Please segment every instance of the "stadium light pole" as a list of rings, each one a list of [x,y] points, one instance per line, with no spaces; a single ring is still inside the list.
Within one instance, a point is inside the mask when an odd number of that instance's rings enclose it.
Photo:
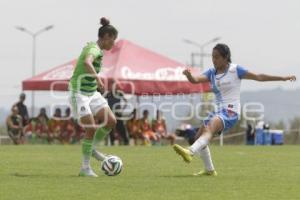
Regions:
[[[204,57],[209,56],[212,54],[208,54],[204,52],[204,48],[210,44],[218,41],[222,38],[220,37],[216,37],[202,44],[200,44],[194,41],[187,39],[183,39],[184,42],[191,45],[198,47],[200,49],[200,53],[198,54],[192,53],[192,60],[195,55],[199,55],[200,57],[200,66],[201,70],[203,70],[204,64]]]
[[[35,76],[36,64],[36,40],[37,36],[44,32],[51,30],[53,27],[54,29],[54,25],[49,25],[45,27],[36,32],[33,32],[21,26],[16,26],[15,28],[18,30],[28,34],[32,37],[32,76]],[[31,116],[34,117],[34,113],[35,99],[35,95],[34,91],[32,91],[31,96]]]

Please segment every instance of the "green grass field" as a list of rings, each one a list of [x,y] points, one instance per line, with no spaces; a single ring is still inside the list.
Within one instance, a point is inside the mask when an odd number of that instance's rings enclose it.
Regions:
[[[183,163],[181,158],[175,154],[170,146],[156,147],[106,147],[102,149],[107,153],[115,154],[121,157],[124,163],[124,170],[119,176],[109,177],[100,172],[98,163],[93,160],[92,164],[95,170],[100,176],[96,178],[83,178],[77,176],[81,161],[80,146],[63,146],[59,145],[47,146],[14,146],[0,146],[0,200],[22,200],[69,199],[122,200],[126,199],[135,200],[142,200],[147,199],[151,200],[170,199],[174,200],[201,199],[207,200],[242,199],[273,199],[300,199],[300,146],[252,147],[239,146],[211,147],[212,153],[219,176],[215,177],[194,177],[190,175],[202,167],[200,160],[196,159],[190,164]]]

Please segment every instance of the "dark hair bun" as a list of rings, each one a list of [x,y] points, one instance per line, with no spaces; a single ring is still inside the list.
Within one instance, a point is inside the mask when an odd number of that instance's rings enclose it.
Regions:
[[[110,22],[107,18],[103,17],[100,19],[100,24],[103,26],[111,24],[110,23]]]

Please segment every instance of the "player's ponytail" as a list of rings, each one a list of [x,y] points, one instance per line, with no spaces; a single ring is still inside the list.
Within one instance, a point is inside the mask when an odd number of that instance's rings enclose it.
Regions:
[[[229,63],[233,62],[231,60],[231,54],[230,49],[226,44],[222,44],[220,43],[216,45],[213,49],[213,50],[217,50],[221,55],[224,59],[225,57]]]
[[[105,34],[108,34],[109,36],[113,36],[117,37],[118,33],[117,29],[111,25],[110,26],[110,22],[107,18],[103,17],[100,20],[100,24],[103,25],[99,28],[98,32],[98,36],[99,38],[103,38]]]
[[[103,17],[100,19],[100,24],[103,26],[109,25],[110,23],[110,22],[107,18]]]

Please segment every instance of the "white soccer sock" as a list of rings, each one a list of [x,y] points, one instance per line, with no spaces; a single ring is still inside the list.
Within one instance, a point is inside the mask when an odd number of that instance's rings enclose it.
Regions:
[[[200,154],[201,150],[206,146],[207,146],[209,141],[208,141],[207,137],[201,136],[193,143],[193,145],[189,147],[189,151],[190,150],[192,154],[196,154],[196,153]]]
[[[103,161],[106,157],[105,154],[104,154],[100,152],[95,149],[92,150],[92,155],[95,159],[99,161]]]
[[[208,144],[207,146],[202,149],[201,148],[200,155],[201,159],[202,159],[204,164],[207,171],[213,171],[215,170],[212,160],[210,150]]]
[[[90,168],[90,156],[85,156],[84,154],[82,164],[82,168],[85,169]]]

